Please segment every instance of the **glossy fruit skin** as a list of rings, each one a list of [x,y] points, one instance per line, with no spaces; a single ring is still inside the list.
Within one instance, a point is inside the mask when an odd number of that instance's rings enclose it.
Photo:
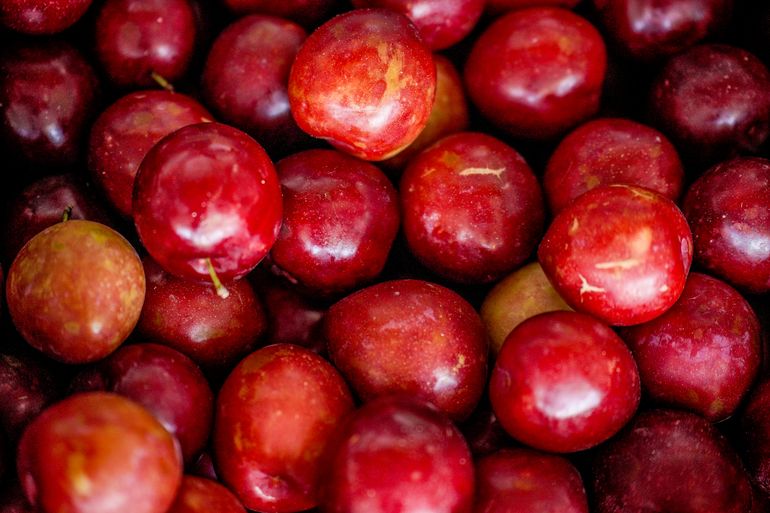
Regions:
[[[490,341],[490,349],[494,354],[498,354],[506,338],[515,327],[525,320],[538,314],[551,311],[571,309],[554,289],[538,262],[533,262],[522,267],[501,280],[489,291],[480,308],[480,315],[487,329]]]
[[[96,53],[100,63],[112,83],[123,88],[135,88],[156,85],[151,73],[156,73],[172,83],[182,77],[187,70],[195,47],[196,29],[194,13],[188,0],[108,0],[103,4],[96,21]]]
[[[165,513],[171,504],[182,477],[182,460],[177,442],[150,413],[136,403],[117,395],[103,392],[92,392],[72,396],[48,408],[32,422],[22,437],[18,452],[18,474],[28,500],[43,513],[66,511],[76,513],[116,513],[130,510],[137,513]]]
[[[605,29],[616,46],[624,53],[638,59],[651,60],[673,55],[695,44],[713,34],[725,24],[732,14],[733,0],[593,0],[593,4],[599,13]]]
[[[473,29],[481,16],[484,6],[484,0],[420,0],[416,1],[406,0],[352,0],[354,7],[359,8],[372,8],[376,7],[385,8],[398,12],[407,16],[417,28],[424,43],[433,51],[447,48],[457,43],[466,37]]]
[[[287,513],[309,509],[317,504],[318,484],[326,478],[326,468],[321,465],[320,458],[332,434],[342,420],[353,408],[353,400],[343,378],[328,362],[309,350],[290,344],[275,344],[261,349],[246,357],[230,374],[220,390],[217,400],[213,444],[219,477],[240,499],[245,507],[268,513]]]
[[[74,174],[46,176],[27,186],[11,203],[6,216],[5,255],[10,263],[19,251],[33,236],[47,228],[62,221],[65,210],[69,219],[86,219],[109,225],[113,222],[98,198],[80,177]]]
[[[540,453],[527,449],[503,449],[479,459],[476,463],[477,485],[477,493],[473,512],[478,513],[508,513],[512,511],[576,513],[589,513],[586,494],[580,474],[570,462],[562,457]]]
[[[524,321],[511,332],[498,355],[489,385],[490,398],[496,415],[508,433],[530,446],[550,452],[572,452],[587,449],[603,442],[620,430],[635,413],[640,399],[640,382],[636,365],[630,352],[621,339],[605,324],[587,315],[573,312],[556,311],[541,314]]]
[[[157,263],[148,256],[142,260],[147,282],[145,300],[136,330],[143,337],[170,347],[186,355],[200,365],[208,369],[222,369],[230,367],[256,348],[267,328],[267,318],[262,303],[249,282],[243,279],[228,285],[229,296],[225,299],[218,296],[212,284],[204,284],[178,278],[163,271]]]
[[[619,118],[601,118],[583,124],[564,138],[551,155],[543,177],[543,186],[552,214],[557,214],[570,202],[585,192],[600,185],[619,183],[641,186],[659,193],[675,202],[679,199],[683,189],[684,171],[676,149],[664,135],[653,128],[633,121]]]
[[[376,166],[334,150],[317,149],[298,153],[277,162],[277,170],[282,190],[284,214],[280,233],[271,250],[270,259],[277,271],[305,289],[321,295],[328,295],[348,291],[371,281],[382,271],[399,227],[398,193],[386,176]]]
[[[672,511],[691,513],[744,513],[750,509],[752,491],[746,474],[737,456],[727,442],[709,422],[692,413],[670,410],[653,410],[640,413],[623,433],[601,448],[597,454],[592,471],[596,513],[661,513]]]
[[[179,352],[167,347],[150,343],[144,343],[124,346],[93,368],[82,371],[76,377],[72,388],[77,391],[109,391],[128,398],[144,407],[179,441],[184,461],[190,464],[205,445],[211,429],[214,397],[206,378],[194,362]]]
[[[324,333],[330,358],[362,400],[368,401],[380,396],[401,393],[429,401],[453,420],[462,420],[470,414],[481,396],[486,382],[487,343],[483,326],[478,315],[462,297],[447,288],[420,280],[396,280],[377,284],[355,292],[330,307],[324,319]]]
[[[482,133],[462,132],[441,139],[412,160],[402,176],[400,187],[404,235],[413,254],[430,269],[445,277],[462,282],[475,283],[492,281],[513,270],[530,256],[536,246],[543,228],[545,214],[541,189],[533,172],[518,152],[498,139]]]
[[[287,0],[279,2],[272,0],[224,0],[224,4],[238,15],[251,14],[265,14],[292,20],[306,27],[312,27],[327,19],[332,11],[340,4],[340,0]]]
[[[167,513],[246,513],[246,511],[235,496],[225,487],[213,480],[184,475],[177,497]]]
[[[743,438],[744,452],[744,460],[755,483],[766,494],[770,494],[770,381],[764,379],[751,392],[740,415],[741,434]]]
[[[145,278],[137,252],[119,233],[102,224],[84,220],[70,220],[50,227],[37,235],[22,248],[8,272],[6,284],[6,296],[9,311],[16,327],[28,343],[51,358],[68,363],[85,363],[101,359],[115,350],[131,333],[139,318],[145,293]]]
[[[598,110],[602,86],[606,70],[606,50],[600,34],[588,21],[565,9],[541,7],[513,11],[496,20],[474,43],[464,69],[464,77],[470,98],[486,118],[516,137],[542,139],[554,137],[591,116]]]
[[[83,16],[91,4],[93,0],[4,0],[0,5],[0,23],[13,30],[32,35],[48,35],[60,32],[70,27]]]
[[[560,212],[546,232],[538,250],[538,257],[544,271],[556,290],[572,308],[595,316],[612,325],[626,326],[648,321],[663,313],[674,304],[683,290],[692,260],[693,248],[692,235],[683,215],[672,201],[647,189],[634,186],[617,184],[598,187],[582,195]]]
[[[724,282],[700,273],[690,273],[684,290],[677,303],[660,316],[646,323],[625,329],[621,334],[633,353],[639,367],[642,383],[649,397],[655,400],[694,411],[712,422],[717,422],[731,416],[757,376],[761,359],[761,334],[759,320],[749,304],[738,292]]]
[[[467,130],[469,123],[469,110],[461,76],[452,61],[440,54],[434,54],[433,57],[436,68],[436,91],[433,104],[428,122],[417,138],[408,146],[394,156],[379,163],[385,170],[397,175],[413,157],[440,139],[453,133]]]
[[[695,244],[695,260],[706,269],[741,289],[756,293],[762,293],[770,290],[770,249],[767,242],[770,236],[770,161],[760,158],[739,157],[718,164],[709,170],[690,186],[683,203],[683,210],[692,230]]]
[[[94,70],[78,51],[63,41],[36,40],[13,45],[13,51],[5,50],[0,57],[0,136],[13,154],[17,154],[30,163],[51,166],[65,166],[73,164],[79,156],[81,144],[97,99],[99,86]]]
[[[486,0],[486,8],[492,15],[498,15],[508,11],[530,7],[539,7],[546,6],[572,8],[579,4],[581,0]]]
[[[414,26],[405,16],[385,9],[357,9],[338,16],[327,22],[311,34],[299,50],[289,76],[289,97],[292,114],[300,128],[312,136],[324,139],[338,149],[365,160],[383,160],[392,156],[413,142],[427,123],[434,100],[436,84],[436,71],[430,51],[422,42]]]
[[[0,354],[0,420],[1,430],[12,443],[17,442],[26,426],[42,411],[50,404],[59,398],[60,392],[50,370],[36,360],[29,357]]]
[[[111,203],[123,216],[130,218],[132,214],[132,198],[135,178],[142,160],[150,149],[165,136],[187,125],[209,121],[213,119],[206,109],[190,96],[161,90],[145,90],[131,93],[119,99],[99,115],[91,129],[88,152],[88,165],[91,175],[104,192]]]
[[[743,49],[725,45],[709,44],[696,46],[671,58],[663,68],[651,88],[650,99],[652,114],[661,130],[669,136],[680,151],[699,162],[709,164],[739,153],[756,153],[767,138],[770,130],[770,72],[758,58]]]
[[[291,114],[287,89],[290,69],[299,48],[308,35],[304,29],[291,21],[271,16],[252,15],[240,19],[225,29],[216,39],[208,55],[202,79],[203,91],[207,104],[211,106],[221,119],[247,132],[271,152],[284,153],[307,142],[307,137],[297,126]]]
[[[377,399],[363,406],[350,417],[336,434],[328,453],[327,463],[328,472],[323,484],[322,510],[327,513],[416,513],[422,511],[449,513],[471,513],[474,485],[472,457],[461,434],[449,420],[427,404],[412,397],[391,396]]]
[[[182,278],[209,282],[210,277],[206,259],[210,258],[215,271],[221,280],[232,280],[242,277],[254,268],[267,253],[277,237],[281,222],[282,209],[280,188],[274,166],[261,146],[241,131],[219,123],[204,123],[186,126],[169,135],[151,149],[140,166],[134,189],[133,211],[136,228],[146,249],[163,269]]]

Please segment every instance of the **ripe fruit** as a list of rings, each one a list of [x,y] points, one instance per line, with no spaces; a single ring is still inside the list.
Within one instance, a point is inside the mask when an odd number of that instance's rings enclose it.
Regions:
[[[4,0],[0,5],[0,23],[13,30],[34,35],[53,34],[63,31],[71,26],[82,17],[91,4],[93,0]]]

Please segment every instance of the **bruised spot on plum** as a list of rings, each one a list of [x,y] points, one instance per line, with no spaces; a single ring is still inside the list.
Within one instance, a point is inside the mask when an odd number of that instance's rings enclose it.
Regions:
[[[500,179],[503,172],[507,169],[504,167],[494,169],[490,168],[473,168],[467,168],[459,172],[460,177],[461,176],[488,175],[492,175]]]

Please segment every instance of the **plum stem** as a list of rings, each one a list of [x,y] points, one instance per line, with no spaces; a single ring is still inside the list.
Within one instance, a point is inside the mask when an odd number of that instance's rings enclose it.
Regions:
[[[218,276],[215,270],[212,262],[210,258],[205,259],[207,265],[208,271],[212,282],[215,288],[217,294],[220,298],[225,299],[229,297],[229,292],[227,288],[223,285]]]
[[[71,217],[72,212],[73,208],[72,206],[67,206],[64,210],[62,216],[62,222],[64,222],[68,221]]]
[[[151,74],[152,79],[165,90],[172,93],[174,92],[174,88],[170,82],[166,80],[163,76],[154,71]]]

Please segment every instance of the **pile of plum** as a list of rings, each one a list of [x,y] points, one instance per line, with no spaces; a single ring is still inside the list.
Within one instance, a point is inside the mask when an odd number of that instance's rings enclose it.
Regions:
[[[4,289],[0,320],[0,513],[542,513],[770,513],[770,357],[770,1],[751,0],[0,0],[0,227],[0,263]]]

